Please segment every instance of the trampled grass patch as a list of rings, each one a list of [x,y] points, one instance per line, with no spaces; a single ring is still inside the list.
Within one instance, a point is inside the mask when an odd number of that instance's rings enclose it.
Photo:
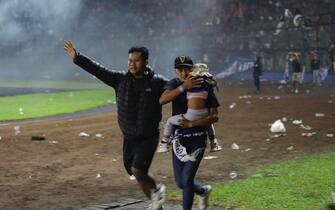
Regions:
[[[62,92],[58,93],[36,94],[32,94],[15,96],[1,97],[0,100],[0,121],[9,120],[35,118],[54,115],[77,112],[106,105],[110,101],[115,101],[115,95],[114,91],[111,87],[110,89],[95,90],[83,91]]]
[[[335,191],[335,152],[330,153],[315,155],[307,159],[289,161],[270,167],[258,170],[251,176],[245,179],[227,181],[213,184],[213,191],[210,199],[210,203],[227,207],[235,207],[244,209],[263,210],[304,210],[327,209],[327,205],[333,202],[331,193]],[[170,198],[175,199],[180,199],[180,193],[174,192],[170,194]]]

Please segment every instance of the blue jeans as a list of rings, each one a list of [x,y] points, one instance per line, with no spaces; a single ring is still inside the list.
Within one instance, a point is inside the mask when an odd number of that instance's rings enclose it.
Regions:
[[[183,162],[178,159],[174,153],[175,152],[172,152],[173,156],[173,163],[174,175],[177,186],[181,189],[182,189],[183,199],[183,210],[191,210],[193,202],[194,194],[200,195],[204,193],[205,189],[199,184],[195,182],[194,183],[194,178],[199,167],[201,161],[204,154],[204,150],[198,157],[198,161],[191,161]]]

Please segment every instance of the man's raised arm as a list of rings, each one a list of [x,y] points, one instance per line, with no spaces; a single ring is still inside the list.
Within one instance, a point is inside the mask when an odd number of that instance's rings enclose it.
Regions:
[[[76,50],[72,42],[67,40],[64,44],[64,48],[68,55],[72,58],[74,63],[82,68],[86,71],[93,75],[106,84],[115,88],[117,87],[119,82],[120,78],[126,74],[125,72],[121,72],[115,71],[110,70],[105,67],[94,61],[88,57],[83,55]]]

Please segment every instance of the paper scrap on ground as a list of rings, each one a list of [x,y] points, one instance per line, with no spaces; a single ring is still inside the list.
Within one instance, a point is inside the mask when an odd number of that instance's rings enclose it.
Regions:
[[[216,159],[218,157],[216,156],[205,156],[204,159],[208,160],[212,159]]]
[[[82,132],[78,135],[81,137],[89,137],[90,135],[84,132]]]

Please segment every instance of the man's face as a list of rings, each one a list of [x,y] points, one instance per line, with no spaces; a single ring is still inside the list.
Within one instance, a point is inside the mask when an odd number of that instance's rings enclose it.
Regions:
[[[146,60],[141,57],[141,53],[139,52],[132,52],[134,53],[130,53],[128,59],[128,69],[132,75],[133,74],[135,76],[139,76],[143,73],[145,68],[148,63],[148,62],[147,58]]]
[[[180,68],[176,68],[176,74],[178,78],[182,81],[186,80],[189,76],[190,71],[191,73],[192,68],[190,67],[178,67]]]

